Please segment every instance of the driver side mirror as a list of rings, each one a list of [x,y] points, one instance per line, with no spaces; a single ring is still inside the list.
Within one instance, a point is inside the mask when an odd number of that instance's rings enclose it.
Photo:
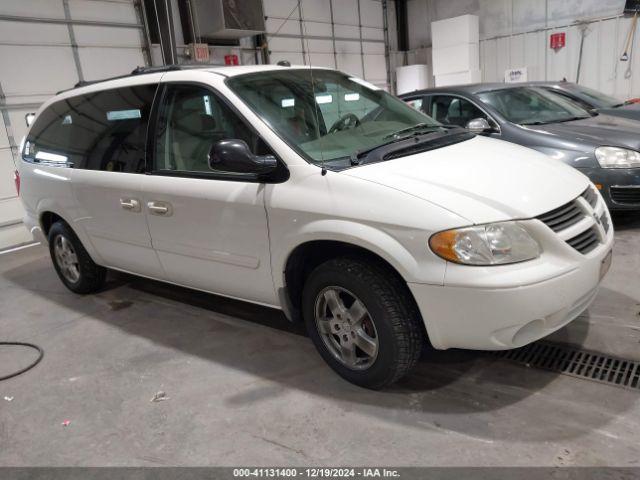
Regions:
[[[471,132],[477,134],[487,133],[494,130],[489,123],[486,118],[476,118],[471,120],[466,124],[465,128]]]
[[[225,139],[217,142],[213,145],[209,153],[208,163],[210,169],[219,172],[241,174],[252,174],[258,176],[262,176],[274,172],[278,166],[276,158],[272,155],[257,156],[253,154],[245,141],[238,139]]]

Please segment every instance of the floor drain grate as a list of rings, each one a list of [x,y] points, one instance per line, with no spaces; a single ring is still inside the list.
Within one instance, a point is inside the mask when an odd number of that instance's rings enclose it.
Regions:
[[[496,356],[513,362],[589,380],[630,389],[640,390],[640,362],[611,357],[600,353],[583,350],[569,346],[546,342],[536,342],[517,349],[495,352]]]

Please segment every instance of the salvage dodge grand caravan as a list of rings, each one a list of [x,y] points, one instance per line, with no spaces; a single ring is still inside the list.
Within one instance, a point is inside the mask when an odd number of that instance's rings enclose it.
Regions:
[[[48,242],[53,263],[62,282],[75,293],[95,292],[103,285],[108,268],[281,309],[291,320],[302,319],[321,356],[336,372],[354,384],[378,389],[399,379],[415,365],[426,338],[436,349],[459,348],[497,350],[523,346],[562,327],[588,308],[609,265],[613,236],[609,213],[599,193],[582,173],[529,149],[440,124],[378,88],[358,78],[332,70],[273,66],[214,68],[166,68],[160,71],[146,71],[65,91],[43,105],[24,141],[19,176],[27,223],[34,235]]]

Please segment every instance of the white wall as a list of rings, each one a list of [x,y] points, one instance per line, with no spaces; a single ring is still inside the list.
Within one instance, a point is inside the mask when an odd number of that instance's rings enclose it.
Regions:
[[[631,21],[621,16],[625,0],[408,0],[410,47],[416,49],[431,46],[430,22],[469,13],[478,15],[480,19],[480,57],[483,81],[503,81],[505,69],[527,66],[530,80],[558,80],[564,78],[575,82],[580,48],[580,29],[574,24],[579,21],[589,21],[584,44],[580,83],[617,96],[622,99],[640,96],[640,37],[635,40],[636,55],[632,62],[619,62]],[[556,53],[549,48],[549,35],[556,32],[565,32],[567,46]],[[625,72],[631,64],[631,76],[625,79]]]
[[[0,5],[0,90],[6,97],[0,99],[0,248],[30,240],[21,222],[23,213],[12,178],[18,156],[18,145],[26,130],[24,115],[37,109],[40,104],[60,90],[70,88],[81,78],[91,80],[128,73],[137,66],[145,64],[142,47],[144,38],[141,29],[134,26],[141,23],[132,0],[1,0]]]

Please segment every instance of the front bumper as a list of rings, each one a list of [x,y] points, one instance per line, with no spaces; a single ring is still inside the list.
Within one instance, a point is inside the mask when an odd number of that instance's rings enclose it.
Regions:
[[[519,264],[494,267],[476,267],[448,264],[444,285],[408,284],[422,314],[431,343],[438,349],[459,348],[483,350],[500,350],[520,347],[551,334],[577,317],[588,307],[596,296],[601,279],[602,266],[613,245],[613,229],[603,236],[602,241],[597,248],[586,254],[579,253],[563,241],[558,242],[557,235],[539,221],[527,221],[527,229],[537,230],[535,238],[540,239],[543,253],[539,259]]]
[[[602,186],[600,191],[610,211],[611,210],[640,210],[640,168],[628,169],[608,169],[597,167],[599,168],[578,169],[583,173],[589,177],[592,182]],[[623,193],[624,191],[636,193],[632,195]]]

